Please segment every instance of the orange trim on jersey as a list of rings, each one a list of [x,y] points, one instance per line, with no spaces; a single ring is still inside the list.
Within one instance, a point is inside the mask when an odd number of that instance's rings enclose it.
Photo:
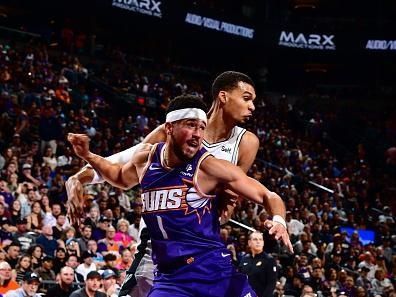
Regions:
[[[209,153],[210,152],[205,152],[200,158],[198,161],[195,172],[194,173],[193,180],[193,184],[198,194],[202,197],[213,198],[217,196],[215,195],[211,195],[203,193],[198,183],[198,174],[200,165],[204,159],[205,159],[209,156],[214,156]]]
[[[141,182],[146,173],[149,166],[151,165],[154,154],[154,153],[156,150],[158,143],[157,143],[155,144],[154,144],[150,151],[146,165],[143,169],[142,173],[139,179],[139,183],[141,184]]]
[[[174,169],[170,167],[165,164],[164,159],[164,155],[165,151],[166,143],[165,143],[162,148],[160,154],[160,159],[161,165],[165,170],[170,171]]]
[[[186,185],[179,185],[175,186],[163,187],[154,188],[150,188],[148,191],[142,192],[142,194],[145,193],[153,191],[161,190],[176,189],[180,189],[184,190],[188,188],[188,186]]]

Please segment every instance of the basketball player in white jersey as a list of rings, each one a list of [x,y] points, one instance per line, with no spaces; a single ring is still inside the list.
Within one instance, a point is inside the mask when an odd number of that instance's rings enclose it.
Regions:
[[[254,134],[236,125],[245,123],[252,115],[255,108],[253,103],[256,96],[253,80],[245,74],[231,71],[227,71],[219,75],[214,81],[212,87],[213,102],[208,115],[208,122],[203,143],[204,147],[217,158],[226,160],[238,166],[246,173],[254,162],[259,146],[259,140]],[[153,266],[150,251],[149,236],[144,228],[141,235],[141,244],[138,248],[139,252],[127,274],[126,278],[120,292],[119,296],[146,297],[150,290],[153,278]],[[83,191],[82,184],[99,183],[104,181],[91,167],[84,167],[80,172],[69,178],[66,184],[69,199],[68,204],[69,215],[73,218],[77,218],[82,215],[83,197]],[[144,139],[143,143],[155,143],[167,140],[163,124],[154,130]],[[124,151],[106,158],[112,162],[124,164],[130,160],[137,147],[133,147]],[[228,216],[232,210],[228,204]],[[229,197],[233,193],[224,193]]]

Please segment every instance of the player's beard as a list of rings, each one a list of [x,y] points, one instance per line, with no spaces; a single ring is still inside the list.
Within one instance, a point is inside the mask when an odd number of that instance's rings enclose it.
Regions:
[[[173,145],[173,150],[177,158],[183,162],[187,162],[191,160],[193,158],[189,158],[188,156],[186,156],[182,149],[182,145],[179,144],[174,136],[175,135],[171,135],[171,137]]]

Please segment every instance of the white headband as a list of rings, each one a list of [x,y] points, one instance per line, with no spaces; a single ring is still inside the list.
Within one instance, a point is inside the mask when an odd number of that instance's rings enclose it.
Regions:
[[[176,110],[169,112],[166,116],[166,122],[172,122],[184,119],[198,119],[203,121],[207,124],[207,118],[206,114],[202,109],[196,108],[186,108],[182,109]]]

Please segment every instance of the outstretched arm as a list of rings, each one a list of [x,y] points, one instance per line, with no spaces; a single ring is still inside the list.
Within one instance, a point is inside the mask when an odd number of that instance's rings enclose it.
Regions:
[[[94,170],[91,165],[87,165],[74,175],[69,178],[66,182],[66,188],[68,199],[67,204],[68,214],[73,224],[77,222],[79,218],[83,215],[84,199],[84,192],[83,185],[94,183],[103,183],[104,181],[103,177]],[[134,155],[138,145],[105,158],[113,163],[126,164],[132,157]],[[163,125],[161,125],[154,130],[144,139],[142,143],[150,143],[152,144],[166,140],[166,134]]]
[[[263,206],[273,217],[273,224],[269,232],[269,233],[274,235],[277,240],[281,239],[291,252],[294,252],[288,235],[285,220],[286,209],[284,203],[278,194],[270,190],[256,180],[249,177],[238,167],[226,161],[208,157],[202,163],[200,168],[205,176],[203,179],[208,190],[217,186],[217,184],[222,184],[237,194]]]
[[[135,165],[136,163],[136,156],[145,149],[147,145],[142,144],[137,148],[134,156],[125,164],[113,163],[98,155],[92,153],[89,149],[89,136],[82,134],[76,134],[68,133],[68,141],[73,145],[73,149],[76,155],[88,162],[90,165],[102,175],[104,179],[114,186],[125,189],[132,187],[138,183],[138,178]]]

